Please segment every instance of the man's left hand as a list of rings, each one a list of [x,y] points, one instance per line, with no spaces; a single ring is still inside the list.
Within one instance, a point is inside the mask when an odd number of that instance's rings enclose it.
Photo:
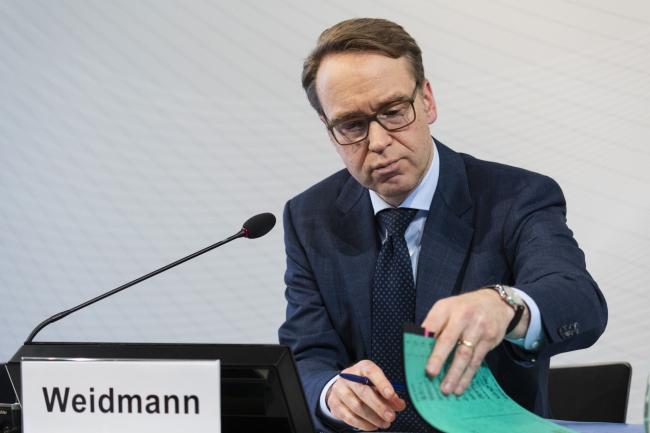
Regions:
[[[426,369],[430,376],[438,375],[448,357],[453,352],[453,361],[442,381],[441,388],[443,393],[460,395],[465,391],[486,355],[504,339],[506,330],[514,315],[514,310],[502,300],[494,289],[485,288],[464,294],[443,299],[435,303],[420,326],[434,334],[436,341],[435,347],[428,361]],[[523,337],[527,330],[529,313],[527,307],[521,321],[512,333],[515,338]]]

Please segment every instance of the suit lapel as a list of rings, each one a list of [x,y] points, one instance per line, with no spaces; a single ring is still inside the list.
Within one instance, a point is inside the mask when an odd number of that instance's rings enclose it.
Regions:
[[[340,296],[343,302],[349,303],[356,316],[353,321],[359,327],[358,331],[362,337],[365,353],[370,354],[371,318],[371,286],[379,248],[379,241],[371,202],[367,190],[353,178],[349,178],[337,200],[337,208],[340,213],[339,226],[335,232],[341,234],[337,239],[338,244],[337,255],[342,276],[340,280],[342,285]]]
[[[436,301],[456,293],[460,288],[459,277],[464,266],[473,235],[472,206],[464,164],[460,156],[436,140],[436,146],[440,159],[440,173],[438,182],[424,229],[418,263],[416,291],[416,322],[421,323],[430,309]]]

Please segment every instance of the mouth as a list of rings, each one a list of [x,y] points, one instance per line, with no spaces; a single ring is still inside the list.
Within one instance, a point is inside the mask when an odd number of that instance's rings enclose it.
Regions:
[[[389,162],[378,164],[372,169],[373,173],[377,176],[385,179],[393,176],[399,173],[399,164],[400,158]]]

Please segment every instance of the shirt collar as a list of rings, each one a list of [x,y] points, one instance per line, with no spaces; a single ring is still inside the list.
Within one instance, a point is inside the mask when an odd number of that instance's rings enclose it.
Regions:
[[[439,159],[437,150],[434,141],[433,146],[433,158],[429,168],[426,174],[422,180],[414,190],[410,192],[406,199],[397,207],[411,208],[420,210],[429,211],[432,200],[437,186],[439,175]],[[373,190],[369,190],[370,197],[375,215],[382,210],[394,207],[387,203]]]

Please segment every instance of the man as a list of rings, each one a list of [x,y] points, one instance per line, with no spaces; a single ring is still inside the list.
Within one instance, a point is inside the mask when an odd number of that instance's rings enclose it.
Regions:
[[[353,427],[363,430],[428,431],[428,427],[414,413],[407,395],[397,393],[392,383],[404,381],[400,339],[403,322],[416,322],[435,335],[437,343],[427,365],[427,375],[437,376],[449,357],[450,366],[441,383],[443,393],[461,395],[484,359],[505,391],[523,406],[541,415],[548,415],[546,393],[549,358],[555,353],[587,347],[595,342],[605,328],[608,315],[604,298],[585,268],[584,257],[565,222],[565,203],[560,188],[548,177],[456,153],[431,137],[428,126],[436,120],[436,106],[430,83],[425,79],[419,46],[399,25],[382,19],[352,19],[324,31],[303,67],[303,84],[311,105],[315,108],[346,168],[287,202],[284,217],[286,255],[287,317],[279,332],[280,341],[293,349],[310,407],[319,429]],[[337,376],[342,372],[369,378],[374,386],[367,386]]]

